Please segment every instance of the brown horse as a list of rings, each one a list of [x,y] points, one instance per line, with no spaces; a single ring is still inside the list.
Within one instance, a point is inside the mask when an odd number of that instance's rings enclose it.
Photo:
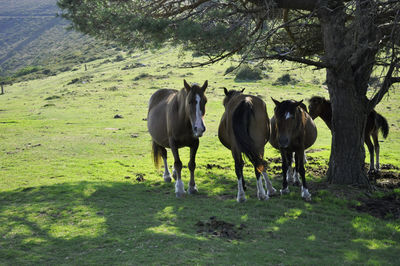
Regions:
[[[190,160],[188,166],[190,173],[190,179],[188,193],[192,194],[197,192],[194,176],[195,165],[195,158],[199,143],[199,137],[201,137],[206,129],[203,120],[205,113],[205,107],[207,100],[204,93],[208,85],[206,80],[201,88],[196,83],[191,86],[184,79],[184,88],[179,91],[171,89],[161,89],[155,92],[150,98],[147,122],[149,132],[152,138],[152,148],[155,165],[158,166],[160,157],[163,159],[165,171],[163,175],[165,182],[171,182],[170,174],[167,163],[167,153],[166,148],[170,148],[174,157],[174,165],[173,176],[176,181],[175,188],[176,197],[180,197],[185,194],[184,185],[181,179],[181,175],[182,163],[179,157],[178,149],[182,147],[190,147]]]
[[[245,195],[245,183],[243,175],[243,170],[244,162],[242,157],[242,153],[248,158],[253,165],[257,181],[257,195],[260,200],[266,200],[272,195],[276,193],[269,179],[265,170],[266,163],[263,159],[264,153],[264,146],[268,141],[270,134],[270,125],[265,103],[259,98],[255,96],[242,94],[244,89],[240,91],[228,90],[224,88],[225,97],[223,103],[225,110],[222,116],[219,126],[218,135],[221,142],[225,147],[231,150],[235,165],[235,170],[238,180],[238,185],[237,202],[243,202],[246,200]],[[264,189],[262,180],[260,177],[262,173],[268,193],[266,194]]]
[[[294,152],[295,160],[295,170],[300,174],[302,183],[301,192],[301,196],[306,200],[311,200],[311,194],[309,193],[307,184],[305,179],[304,156],[304,151],[312,145],[314,144],[317,136],[317,130],[313,120],[307,112],[302,107],[302,101],[298,102],[293,100],[288,100],[280,102],[272,98],[275,104],[274,115],[271,119],[271,137],[270,142],[273,147],[280,150],[282,161],[283,185],[282,184],[281,194],[285,194],[290,193],[286,176],[292,162],[293,154]]]
[[[374,110],[372,110],[368,115],[365,129],[364,134],[365,139],[364,140],[368,148],[370,156],[370,167],[369,172],[378,171],[380,167],[379,162],[379,152],[380,148],[378,138],[379,129],[381,131],[385,139],[389,132],[389,127],[386,119],[381,115]],[[313,119],[317,118],[319,115],[331,131],[332,120],[332,116],[331,103],[323,97],[313,96],[309,101],[309,106],[310,114]],[[376,156],[376,166],[374,166],[374,149]],[[371,140],[372,135],[373,144]]]

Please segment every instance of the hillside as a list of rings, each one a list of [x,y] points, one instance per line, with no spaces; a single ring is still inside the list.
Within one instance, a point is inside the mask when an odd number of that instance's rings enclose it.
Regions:
[[[17,71],[25,67],[34,65],[49,68],[54,72],[69,66],[99,58],[99,55],[106,56],[112,54],[107,47],[96,40],[76,32],[67,30],[68,22],[57,16],[58,8],[56,4],[57,0],[40,0],[36,1],[28,0],[20,0],[11,2],[8,0],[0,0],[0,76],[11,75]]]

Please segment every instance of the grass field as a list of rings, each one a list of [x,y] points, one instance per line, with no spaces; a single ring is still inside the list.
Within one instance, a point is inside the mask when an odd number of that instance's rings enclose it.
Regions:
[[[198,59],[173,49],[165,49],[154,53],[145,52],[128,55],[121,53],[121,57],[93,61],[87,64],[87,71],[82,67],[47,78],[17,83],[5,88],[6,94],[0,96],[0,265],[59,264],[114,264],[118,265],[218,264],[242,265],[275,264],[290,265],[297,264],[332,265],[357,264],[400,265],[400,221],[389,217],[381,219],[354,210],[366,193],[355,188],[326,186],[323,174],[327,167],[331,138],[330,133],[322,120],[317,119],[318,138],[308,155],[311,159],[306,167],[306,178],[311,183],[312,203],[301,201],[299,188],[294,187],[289,195],[275,197],[265,202],[258,201],[253,170],[250,166],[244,168],[248,186],[246,203],[240,205],[235,201],[237,184],[231,154],[218,142],[217,129],[222,111],[223,87],[230,89],[246,88],[246,92],[264,97],[271,117],[273,106],[271,96],[277,99],[306,99],[313,95],[329,96],[321,83],[325,81],[324,72],[276,62],[265,71],[269,78],[254,82],[234,82],[234,75],[223,73],[233,63],[226,61],[212,66],[192,69],[180,67]],[[151,158],[151,139],[147,132],[146,121],[148,98],[159,88],[183,88],[183,79],[202,84],[205,80],[209,80],[205,121],[208,130],[201,139],[197,157],[196,180],[199,191],[198,195],[188,195],[181,199],[175,198],[174,185],[163,183],[162,173],[154,168]],[[381,144],[381,163],[400,167],[400,97],[398,88],[379,104],[376,110],[388,119],[390,127],[389,137]],[[271,161],[269,172],[276,189],[282,188],[279,170],[278,153],[267,143],[265,157]],[[206,224],[216,220],[234,225],[230,237],[223,237],[217,229],[204,230]],[[273,85],[277,78],[288,73],[299,82],[295,85]],[[188,163],[188,149],[180,149],[183,165]],[[189,172],[185,166],[182,172],[187,189]],[[382,194],[381,190],[371,196],[376,197]],[[169,164],[174,163],[169,152]],[[123,118],[114,119],[117,114]]]

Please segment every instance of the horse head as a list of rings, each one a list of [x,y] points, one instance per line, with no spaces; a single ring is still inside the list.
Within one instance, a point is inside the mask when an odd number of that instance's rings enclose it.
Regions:
[[[195,138],[201,137],[206,129],[203,119],[205,112],[205,107],[207,100],[205,95],[205,91],[208,85],[208,80],[205,81],[202,87],[197,84],[193,84],[191,87],[184,79],[184,87],[187,94],[185,102],[185,111],[189,118],[192,128],[193,134]]]
[[[276,134],[278,142],[280,148],[288,148],[291,144],[292,138],[296,136],[300,129],[299,126],[299,121],[301,121],[301,111],[298,107],[302,105],[303,100],[298,102],[293,100],[287,100],[280,102],[272,98],[275,104],[274,115],[276,122],[275,126]]]
[[[321,115],[322,111],[322,106],[324,102],[325,101],[326,101],[324,97],[317,96],[313,96],[309,101],[309,107],[308,105],[309,111],[309,113],[312,119],[314,119]]]
[[[226,106],[230,100],[231,100],[233,96],[237,95],[242,94],[245,89],[244,87],[243,89],[239,91],[234,90],[230,90],[228,91],[224,86],[224,92],[225,96],[223,102],[224,107],[226,107]]]

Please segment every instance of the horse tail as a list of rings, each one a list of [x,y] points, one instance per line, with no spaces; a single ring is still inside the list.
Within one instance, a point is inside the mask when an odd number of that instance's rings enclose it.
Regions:
[[[154,141],[152,141],[152,151],[154,164],[157,169],[161,168],[160,167],[161,150],[159,145]]]
[[[388,135],[389,131],[389,126],[387,121],[385,117],[384,117],[378,113],[376,113],[376,122],[378,129],[380,129],[382,133],[384,138],[386,139]]]
[[[262,158],[257,152],[253,141],[249,133],[250,120],[254,113],[252,102],[242,101],[237,107],[233,113],[232,119],[232,123],[233,131],[237,144],[241,152],[245,154],[246,156],[259,172],[265,171],[264,170],[266,163]]]

